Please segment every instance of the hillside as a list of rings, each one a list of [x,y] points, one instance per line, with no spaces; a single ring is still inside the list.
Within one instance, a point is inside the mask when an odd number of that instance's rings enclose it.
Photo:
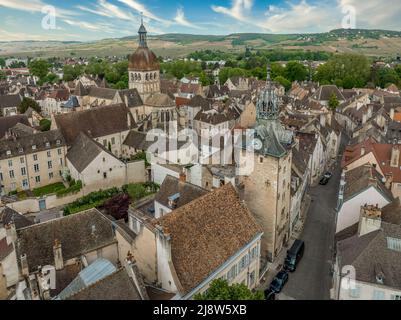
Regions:
[[[326,33],[306,34],[268,34],[254,33],[232,34],[224,36],[197,35],[185,34],[166,34],[149,37],[150,46],[157,54],[166,57],[182,57],[196,50],[211,49],[226,51],[242,51],[246,46],[255,49],[285,49],[289,50],[300,49],[314,51],[339,52],[354,52],[379,57],[389,57],[401,53],[401,32],[397,31],[353,29],[337,29]],[[107,56],[111,55],[122,56],[129,54],[136,48],[136,36],[117,39],[107,39],[90,42],[59,42],[55,41],[49,42],[30,41],[22,42],[0,42],[0,56],[30,57],[67,57],[72,55],[81,56]]]

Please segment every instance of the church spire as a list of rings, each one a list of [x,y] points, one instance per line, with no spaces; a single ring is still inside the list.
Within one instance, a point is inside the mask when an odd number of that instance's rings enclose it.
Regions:
[[[138,32],[139,36],[139,46],[145,48],[147,48],[147,31],[143,23],[143,13],[141,13],[141,25]]]
[[[267,76],[266,83],[268,86],[271,82],[271,69],[270,62],[268,62],[267,67]]]

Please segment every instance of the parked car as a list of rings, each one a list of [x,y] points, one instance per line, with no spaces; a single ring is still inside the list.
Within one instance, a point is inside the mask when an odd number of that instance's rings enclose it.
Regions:
[[[285,284],[287,283],[288,279],[288,272],[283,270],[279,272],[273,280],[270,285],[269,290],[275,293],[276,294],[281,292]]]
[[[284,263],[284,269],[293,272],[295,271],[298,264],[301,259],[302,259],[304,251],[305,245],[304,241],[297,239],[293,244],[291,248],[287,251],[287,256]]]
[[[320,181],[319,182],[320,185],[327,185],[330,179],[326,177],[322,177]]]
[[[269,289],[266,289],[264,292],[265,300],[276,300],[275,293]]]
[[[331,179],[333,175],[332,173],[328,171],[328,172],[325,173],[324,176],[325,177],[328,179]]]

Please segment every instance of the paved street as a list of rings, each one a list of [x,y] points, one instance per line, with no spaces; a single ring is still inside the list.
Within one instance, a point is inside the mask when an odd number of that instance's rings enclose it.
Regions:
[[[283,291],[283,295],[297,299],[310,300],[329,299],[329,293],[331,285],[331,274],[330,276],[332,247],[334,234],[335,209],[337,202],[338,187],[341,175],[341,171],[338,167],[328,185],[324,186],[318,186],[310,189],[310,194],[313,200],[307,217],[301,239],[305,241],[305,250],[304,255],[297,268],[296,272],[290,274],[289,281]]]

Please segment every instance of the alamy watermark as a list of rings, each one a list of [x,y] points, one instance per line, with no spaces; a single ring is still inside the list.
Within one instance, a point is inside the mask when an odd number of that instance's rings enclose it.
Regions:
[[[57,17],[56,9],[55,7],[50,5],[47,5],[43,7],[41,11],[44,15],[43,19],[42,17],[41,25],[44,30],[53,30],[57,29],[56,19]]]

